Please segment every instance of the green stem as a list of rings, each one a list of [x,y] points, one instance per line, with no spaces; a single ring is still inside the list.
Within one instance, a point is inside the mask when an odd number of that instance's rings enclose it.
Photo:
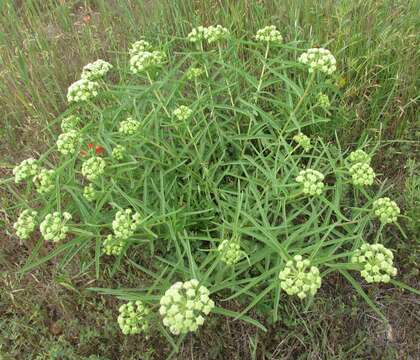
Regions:
[[[160,90],[153,90],[153,92],[158,101],[160,105],[164,110],[167,116],[170,117],[171,117],[170,113],[169,112],[164,104],[162,100],[162,96],[159,91]],[[148,71],[146,71],[147,76],[150,84],[152,87],[154,84],[154,83]]]
[[[232,107],[234,107],[234,103],[233,96],[231,91],[229,82],[228,82],[227,78],[225,78],[225,82],[228,89],[229,94]],[[223,65],[224,63],[222,55],[220,43],[218,43],[219,60]]]
[[[259,79],[259,83],[258,84],[256,93],[254,97],[254,101],[256,101],[259,93],[261,89],[262,85],[263,78],[266,70],[266,62],[267,62],[270,45],[270,44],[268,41],[267,43],[264,58],[263,66],[261,72]]]

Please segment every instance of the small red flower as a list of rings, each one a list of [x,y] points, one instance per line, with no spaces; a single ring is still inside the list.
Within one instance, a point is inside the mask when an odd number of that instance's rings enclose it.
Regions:
[[[98,145],[97,145],[95,149],[96,154],[98,154],[98,155],[103,153],[104,152],[104,148]]]
[[[94,145],[93,143],[88,143],[87,146],[89,149],[93,149]]]

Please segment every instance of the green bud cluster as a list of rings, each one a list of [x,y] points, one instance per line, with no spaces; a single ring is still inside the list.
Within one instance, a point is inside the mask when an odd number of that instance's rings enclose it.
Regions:
[[[93,184],[91,183],[83,188],[83,195],[86,199],[87,201],[92,202],[95,200],[98,194]]]
[[[13,226],[16,231],[16,235],[21,239],[24,240],[28,238],[29,236],[33,231],[35,229],[36,223],[37,211],[27,209],[23,211],[22,212]]]
[[[356,186],[365,186],[372,185],[375,178],[375,173],[371,166],[369,164],[365,163],[356,163],[350,167],[349,172],[352,177],[352,183]]]
[[[148,42],[144,40],[138,40],[132,44],[130,50],[129,48],[129,52],[130,56],[133,56],[139,53],[141,53],[145,51],[151,51],[152,49],[152,45]]]
[[[283,42],[283,38],[281,34],[274,25],[270,25],[258,30],[256,34],[255,39],[260,42],[272,42],[281,43]]]
[[[351,262],[362,266],[361,275],[368,283],[389,282],[391,277],[397,275],[397,270],[393,265],[393,256],[392,252],[381,244],[363,244],[354,254],[351,259]]]
[[[95,180],[104,174],[104,171],[106,164],[105,160],[103,158],[94,156],[85,161],[82,165],[82,170],[81,168],[82,175],[88,179],[89,181],[93,181]]]
[[[38,172],[39,170],[39,166],[37,162],[34,158],[29,158],[24,160],[18,165],[13,168],[13,174],[15,177],[15,183],[19,183],[23,181],[24,180],[30,179],[35,176]]]
[[[296,178],[296,182],[303,184],[303,192],[304,194],[313,196],[321,194],[323,190],[324,186],[323,180],[325,178],[323,174],[315,170],[311,169],[307,169],[305,170],[301,170],[299,174]]]
[[[136,301],[130,301],[127,303],[120,306],[119,310],[118,323],[124,335],[132,335],[141,333],[147,331],[149,327],[149,323],[147,317],[150,312],[149,308],[146,308],[142,301],[138,300]]]
[[[59,135],[56,144],[59,152],[65,155],[74,154],[80,141],[80,135],[78,131],[74,130],[70,130],[67,132],[65,132]]]
[[[120,210],[116,213],[115,218],[112,223],[113,230],[116,237],[120,239],[127,239],[131,237],[137,229],[141,221],[140,214],[136,212],[133,215],[133,211],[130,209],[126,209],[124,210]]]
[[[43,237],[46,241],[50,241],[57,242],[64,240],[68,231],[68,226],[65,224],[73,217],[68,212],[64,212],[62,215],[58,212],[53,212],[55,213],[48,214],[40,224],[40,230]]]
[[[194,332],[203,324],[205,319],[201,314],[208,315],[214,307],[214,303],[209,297],[209,290],[203,286],[199,286],[199,282],[195,279],[184,282],[178,282],[172,285],[165,293],[161,299],[159,312],[163,319],[164,326],[168,327],[171,333],[175,335],[184,334],[190,331]]]
[[[188,119],[192,114],[192,110],[189,107],[182,105],[173,111],[173,115],[179,120],[184,121]]]
[[[206,28],[204,36],[206,40],[207,40],[209,44],[215,42],[222,40],[227,38],[230,34],[228,29],[219,25],[215,25],[217,26],[210,26]]]
[[[323,108],[323,109],[327,109],[331,106],[329,98],[326,94],[320,93],[318,95],[318,102],[319,106]]]
[[[349,160],[351,164],[362,163],[370,164],[371,160],[371,157],[364,151],[360,149],[357,149],[349,154],[348,159]]]
[[[61,128],[63,132],[67,132],[73,130],[77,130],[77,126],[81,123],[81,121],[80,117],[74,115],[70,115],[70,116],[64,118],[61,123]]]
[[[68,102],[79,102],[91,100],[95,98],[98,94],[99,83],[85,79],[81,79],[71,84],[69,88],[68,87],[67,98]]]
[[[397,218],[400,213],[400,209],[396,202],[387,197],[383,197],[378,199],[373,202],[373,210],[374,214],[378,217],[383,224],[387,224],[389,223],[396,222]]]
[[[103,60],[99,59],[94,62],[88,64],[83,67],[83,69],[81,77],[82,79],[91,80],[98,80],[104,77],[113,67],[111,64]]]
[[[37,192],[41,194],[45,194],[51,192],[54,188],[55,175],[55,171],[53,170],[41,169],[39,173],[38,174],[34,176],[33,181],[35,185]]]
[[[130,70],[133,74],[137,74],[147,70],[153,67],[162,65],[166,57],[164,53],[160,51],[151,51],[153,52],[146,51],[142,51],[144,52],[139,52],[135,54],[131,57],[129,62],[130,64]]]
[[[228,265],[232,265],[236,264],[240,260],[244,253],[240,250],[240,242],[234,239],[230,240],[225,239],[218,247],[218,250],[221,256],[221,260]]]
[[[305,52],[299,57],[298,61],[309,66],[309,72],[311,73],[315,71],[319,71],[325,73],[329,75],[336,71],[336,60],[329,50],[322,48],[312,48]]]
[[[201,76],[204,72],[204,70],[200,68],[194,67],[191,68],[187,70],[189,71],[186,72],[186,76],[188,80],[192,80]]]
[[[124,248],[125,240],[123,239],[117,238],[111,234],[110,233],[105,239],[103,243],[103,252],[107,255],[112,256],[110,255],[116,256],[120,255],[122,252]]]
[[[299,133],[293,137],[293,139],[297,144],[303,148],[305,152],[308,152],[312,147],[310,138],[301,132]]]
[[[123,160],[125,155],[126,149],[125,147],[121,145],[117,145],[112,151],[112,157],[116,159],[117,160]]]
[[[307,259],[303,260],[302,256],[297,255],[292,258],[294,259],[288,261],[284,269],[279,273],[280,287],[289,295],[297,295],[300,299],[304,299],[309,295],[314,295],[321,286],[321,278],[318,267],[310,266],[310,261]]]
[[[119,127],[118,131],[123,134],[126,135],[132,135],[136,133],[139,128],[141,124],[138,120],[133,119],[132,117],[128,117],[127,120],[124,120],[119,123]]]

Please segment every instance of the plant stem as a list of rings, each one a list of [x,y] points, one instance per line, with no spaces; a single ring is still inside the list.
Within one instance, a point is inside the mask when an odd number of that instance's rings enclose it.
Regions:
[[[164,104],[162,100],[162,96],[159,90],[153,90],[153,92],[158,101],[160,105],[164,110],[167,116],[170,117],[171,117],[170,113],[169,112]],[[154,84],[154,83],[148,71],[146,71],[147,76],[150,84],[152,87]]]
[[[262,68],[256,93],[254,97],[254,101],[256,102],[257,101],[257,97],[261,89],[262,83],[266,68],[266,64],[268,57],[269,50],[270,46],[268,41],[267,43],[264,58],[263,66]]]

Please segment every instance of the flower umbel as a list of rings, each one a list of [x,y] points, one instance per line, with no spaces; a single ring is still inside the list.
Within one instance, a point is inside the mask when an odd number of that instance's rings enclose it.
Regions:
[[[129,50],[130,57],[131,56],[133,56],[139,53],[146,51],[151,51],[152,49],[152,45],[148,42],[142,39],[135,42],[134,42]]]
[[[350,167],[349,172],[352,177],[352,183],[356,186],[365,186],[372,185],[375,177],[375,175],[374,171],[370,165],[366,163],[356,163]]]
[[[203,286],[199,286],[199,282],[195,279],[184,282],[178,282],[172,285],[165,293],[161,299],[159,312],[163,318],[163,324],[168,327],[171,333],[175,335],[184,334],[190,331],[196,331],[204,322],[204,317],[200,314],[208,315],[214,307],[214,303],[209,297],[209,290]]]
[[[102,78],[111,70],[113,66],[109,63],[103,60],[99,59],[94,62],[88,64],[83,67],[83,69],[81,77],[82,79],[91,80],[98,80]]]
[[[110,255],[116,256],[120,255],[122,252],[124,248],[125,240],[123,239],[117,238],[111,234],[110,233],[105,239],[103,243],[103,252],[107,255],[112,256]]]
[[[330,103],[329,97],[326,94],[320,93],[318,95],[318,103],[321,108],[326,109],[330,108],[331,104]]]
[[[64,212],[62,215],[58,212],[53,212],[55,213],[48,214],[44,219],[40,225],[40,230],[43,237],[46,241],[58,242],[65,239],[66,235],[68,231],[68,226],[65,224],[73,217],[68,212]]]
[[[63,154],[63,155],[67,155],[75,153],[77,147],[80,141],[80,135],[78,131],[74,130],[70,130],[67,132],[65,132],[59,135],[56,144],[59,152]]]
[[[121,145],[117,145],[112,151],[112,157],[116,159],[117,160],[123,160],[125,155],[126,149],[125,147]]]
[[[78,102],[91,100],[98,95],[98,91],[99,85],[97,82],[91,81],[87,79],[81,79],[71,84],[68,89],[67,98],[68,102]]]
[[[128,117],[127,120],[124,120],[119,123],[119,127],[118,131],[123,134],[126,135],[132,135],[136,133],[139,128],[141,124],[139,121],[131,117]]]
[[[15,177],[15,183],[19,183],[23,181],[24,180],[29,179],[36,175],[37,174],[39,170],[39,166],[37,162],[34,158],[29,158],[24,160],[18,165],[13,168],[13,174]]]
[[[363,244],[354,254],[351,259],[351,263],[359,264],[362,268],[361,275],[368,283],[389,282],[391,277],[397,275],[397,270],[393,265],[393,256],[392,252],[381,244]]]
[[[396,202],[387,197],[383,197],[378,199],[373,202],[373,211],[376,216],[380,219],[381,223],[386,224],[396,222],[397,218],[400,213],[400,209]]]
[[[293,139],[297,144],[303,148],[305,152],[309,152],[312,147],[310,138],[301,132],[299,133],[293,137]]]
[[[83,191],[83,195],[86,199],[87,201],[92,202],[96,199],[97,195],[97,192],[93,184],[92,183],[84,187]]]
[[[116,213],[115,218],[112,223],[113,230],[116,237],[120,239],[127,239],[131,237],[137,229],[141,221],[140,214],[136,212],[133,215],[133,211],[130,209],[126,209],[124,210],[120,210]]]
[[[21,239],[24,240],[28,238],[29,236],[33,231],[35,229],[36,223],[37,211],[27,209],[23,211],[22,212],[13,226],[16,231],[16,235]]]
[[[142,51],[144,52],[139,52],[134,54],[130,59],[130,69],[133,74],[137,74],[147,70],[152,67],[159,66],[164,62],[165,58],[165,54],[160,51],[155,51],[151,52],[147,51]]]
[[[102,175],[103,175],[106,164],[105,160],[103,158],[94,156],[85,161],[82,165],[82,170],[81,168],[82,175],[88,179],[89,181],[93,181],[95,180]]]
[[[258,30],[256,34],[255,39],[260,42],[282,43],[283,39],[282,35],[281,34],[274,25],[270,25]]]
[[[303,260],[302,256],[297,255],[292,258],[294,259],[288,261],[284,269],[279,273],[280,287],[289,295],[296,295],[301,299],[303,299],[309,295],[314,295],[321,286],[321,277],[318,268],[314,266],[310,266],[310,261],[307,259]]]
[[[130,301],[127,303],[120,306],[119,310],[118,323],[124,335],[132,335],[141,333],[147,331],[149,327],[149,323],[146,316],[150,313],[150,310],[144,305],[142,301],[138,300],[136,301]]]
[[[309,65],[309,72],[311,73],[315,71],[319,71],[331,75],[336,69],[336,60],[329,50],[322,48],[312,48],[305,52],[299,57],[298,61],[304,64]]]
[[[173,111],[173,115],[179,120],[184,121],[188,119],[192,114],[192,110],[189,107],[182,105]]]
[[[228,37],[229,35],[229,31],[227,28],[220,26],[222,25],[217,25],[215,26],[210,26],[206,28],[205,29],[204,34],[204,38],[210,43],[216,42],[224,39]]]
[[[324,186],[323,180],[325,178],[323,174],[315,170],[311,169],[307,169],[305,170],[301,170],[299,174],[296,178],[296,182],[303,184],[303,193],[312,196],[319,195],[322,193]]]
[[[206,28],[202,26],[198,26],[197,28],[193,28],[189,34],[188,33],[187,39],[191,42],[195,42],[202,41],[205,37]]]
[[[371,160],[371,157],[364,151],[360,149],[354,151],[349,154],[348,159],[352,164],[361,163],[365,163],[370,164]]]
[[[188,80],[192,80],[201,76],[204,72],[205,71],[201,68],[193,67],[191,69],[190,67],[186,73],[186,76]]]
[[[34,176],[33,181],[35,185],[36,189],[38,193],[43,194],[51,192],[54,188],[55,171],[53,170],[41,169],[39,173],[38,174]]]
[[[218,250],[221,256],[221,260],[228,265],[233,265],[238,262],[242,257],[244,254],[242,250],[241,252],[239,241],[235,239],[229,240],[225,239],[218,247]]]

